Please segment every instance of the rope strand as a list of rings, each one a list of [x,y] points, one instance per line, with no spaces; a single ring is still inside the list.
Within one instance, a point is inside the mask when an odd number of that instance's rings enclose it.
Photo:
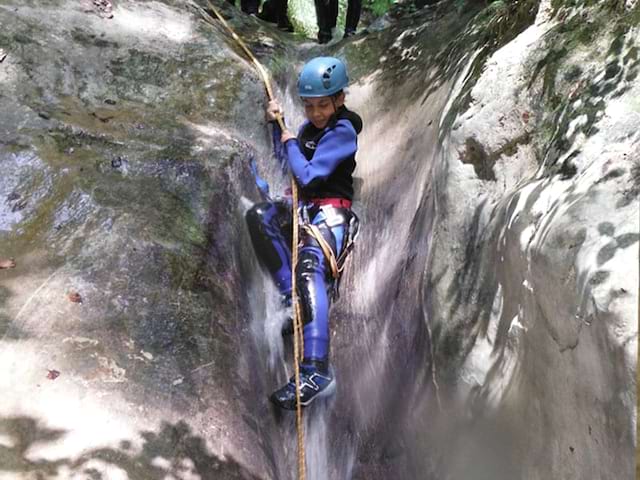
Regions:
[[[293,176],[292,181],[293,237],[291,250],[292,254],[292,298],[294,329],[294,371],[296,391],[296,420],[298,455],[298,480],[306,480],[306,468],[304,442],[304,435],[302,419],[302,406],[300,400],[300,391],[299,362],[301,361],[304,349],[303,344],[303,336],[299,302],[297,296],[295,269],[298,259],[298,237],[299,233],[298,214],[298,188]],[[206,1],[213,12],[254,65],[262,78],[269,101],[274,99],[273,90],[267,72],[243,41],[235,32],[209,0]],[[276,119],[283,132],[286,128],[281,114],[276,114]],[[203,16],[209,24],[214,25],[209,19],[209,17]]]

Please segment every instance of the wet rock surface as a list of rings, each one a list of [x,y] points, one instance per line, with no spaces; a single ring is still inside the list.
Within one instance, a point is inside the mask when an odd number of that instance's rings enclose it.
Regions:
[[[634,477],[637,341],[639,197],[626,194],[635,188],[640,157],[637,117],[636,53],[639,43],[636,9],[619,18],[603,6],[578,11],[542,1],[534,23],[486,59],[481,73],[470,83],[459,80],[452,97],[468,92],[466,107],[458,109],[454,99],[448,114],[452,121],[434,162],[433,183],[438,186],[434,200],[436,210],[429,273],[423,286],[433,336],[434,372],[455,421],[447,421],[431,407],[426,416],[442,420],[429,446],[435,451],[443,444],[454,453],[441,471],[456,478]],[[612,238],[619,234],[624,246]],[[604,14],[611,23],[604,27]]]
[[[206,478],[252,478],[272,468],[268,458],[248,446],[260,445],[260,435],[243,420],[253,399],[248,376],[242,374],[247,313],[240,298],[239,240],[245,236],[238,204],[250,137],[265,142],[264,125],[254,120],[262,109],[263,91],[252,69],[224,44],[224,37],[202,21],[195,6],[185,2],[120,2],[111,10],[111,2],[5,2],[0,8],[0,44],[7,55],[1,66],[0,163],[0,253],[18,259],[17,269],[3,271],[0,326],[2,337],[0,387],[5,394],[0,402],[3,444],[0,457],[2,478],[161,478],[178,473]]]
[[[362,220],[362,233],[342,283],[342,297],[332,312],[332,359],[339,386],[335,400],[306,411],[308,479],[632,478],[635,441],[635,383],[637,346],[639,145],[637,4],[620,13],[603,5],[580,9],[529,1],[510,7],[456,9],[453,1],[416,9],[401,4],[366,34],[331,46],[329,52],[346,58],[354,81],[346,103],[363,117],[355,208]],[[294,479],[295,433],[292,417],[273,412],[265,396],[285,379],[290,346],[281,344],[272,291],[257,268],[242,217],[247,205],[258,197],[247,163],[253,155],[274,188],[284,186],[269,158],[269,134],[263,119],[264,87],[221,28],[205,23],[197,3],[177,1],[3,2],[0,9],[0,258],[15,257],[17,268],[0,271],[0,478],[129,478]],[[302,117],[293,95],[294,72],[305,58],[327,51],[298,43],[226,5],[224,14],[272,71],[292,125]]]

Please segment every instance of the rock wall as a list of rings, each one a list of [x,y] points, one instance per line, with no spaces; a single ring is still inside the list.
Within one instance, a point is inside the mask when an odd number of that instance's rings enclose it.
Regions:
[[[431,447],[443,442],[453,455],[445,454],[442,478],[633,478],[634,473],[637,342],[640,138],[638,134],[638,41],[637,8],[618,17],[603,6],[563,9],[542,1],[534,24],[485,60],[481,73],[473,79],[473,62],[452,88],[448,123],[441,123],[442,145],[434,162],[433,183],[436,215],[426,283],[423,287],[433,336],[434,369],[447,405],[439,417],[442,424]],[[427,416],[438,419],[438,409],[428,408]],[[454,100],[466,95],[463,109]]]
[[[386,459],[387,478],[633,478],[635,461],[638,288],[640,139],[638,135],[638,6],[607,3],[576,8],[557,2],[524,2],[518,6],[497,6],[481,11],[455,12],[445,2],[396,21],[390,14],[385,29],[344,50],[351,62],[371,66],[362,72],[360,88],[352,89],[369,122],[362,138],[363,205],[371,235],[362,242],[354,277],[361,280],[352,309],[363,308],[368,328],[378,332],[377,343],[350,356],[369,368],[358,391],[378,400],[364,409],[370,421],[362,426]],[[379,428],[374,419],[391,418],[392,427]],[[359,342],[355,331],[346,342]]]
[[[444,1],[417,11],[402,3],[358,37],[323,49],[297,42],[226,5],[223,12],[274,74],[292,126],[302,118],[294,93],[295,71],[306,58],[325,52],[345,57],[354,80],[346,102],[365,119],[358,158],[356,210],[362,219],[362,233],[342,283],[342,297],[332,311],[332,361],[338,374],[338,395],[327,405],[306,411],[309,479],[632,478],[635,434],[640,166],[638,85],[638,5],[606,2],[580,7],[530,0],[512,4]],[[3,2],[0,11],[0,139],[0,258],[14,256],[18,267],[0,273],[0,479],[123,478],[294,478],[295,438],[292,419],[271,411],[265,395],[286,377],[287,346],[280,341],[271,290],[255,264],[241,214],[258,197],[247,164],[253,156],[276,192],[284,186],[269,158],[269,133],[262,119],[263,85],[220,27],[206,24],[197,2],[122,0],[108,10],[101,2]]]
[[[195,3],[118,1],[110,12],[92,2],[47,2],[4,2],[0,7],[0,46],[6,55],[0,66],[0,257],[16,257],[16,269],[1,271],[0,362],[0,477],[5,478],[218,478],[275,478],[273,463],[261,448],[260,425],[245,419],[255,414],[251,374],[241,347],[251,342],[246,328],[248,310],[240,295],[242,254],[248,250],[239,197],[255,190],[246,172],[249,155],[269,140],[263,123],[254,121],[264,102],[262,86],[251,66],[227,45],[224,33],[204,22]]]

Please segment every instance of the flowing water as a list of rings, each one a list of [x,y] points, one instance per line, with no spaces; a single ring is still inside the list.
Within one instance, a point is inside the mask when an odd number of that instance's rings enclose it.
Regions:
[[[251,313],[251,331],[255,352],[253,368],[258,369],[265,380],[258,395],[258,402],[266,402],[268,395],[288,381],[293,372],[293,346],[292,337],[283,338],[280,333],[282,324],[291,312],[281,306],[277,290],[268,276],[259,267],[254,257],[247,271],[251,278],[247,279],[248,285],[249,309]],[[336,401],[335,397],[315,402],[312,408],[303,411],[307,476],[308,480],[345,479],[350,478],[355,458],[355,449],[350,441],[336,441],[335,428],[340,426],[335,424],[332,414]],[[297,435],[294,412],[278,412],[271,406],[271,413],[276,417],[276,426],[266,441],[274,443],[273,465],[278,479],[297,478]],[[276,160],[271,153],[266,159],[258,159],[260,174],[269,182],[272,197],[278,197],[289,185],[289,179],[280,173]],[[295,132],[303,120],[299,99],[283,93],[289,89],[284,89],[277,94],[285,111],[288,128]],[[337,375],[338,388],[346,388],[341,381],[339,371]],[[244,213],[252,204],[246,200],[243,206]]]
[[[405,437],[413,422],[411,406],[423,398],[429,385],[430,369],[424,300],[421,295],[434,208],[431,195],[432,158],[436,155],[435,129],[422,133],[419,140],[408,138],[412,128],[437,116],[444,103],[444,96],[429,108],[422,106],[410,110],[402,121],[374,114],[376,107],[357,87],[348,97],[347,105],[365,118],[365,129],[359,140],[358,166],[355,175],[361,178],[354,209],[361,219],[361,234],[341,286],[341,298],[331,307],[332,364],[336,372],[337,394],[329,400],[316,402],[304,411],[305,448],[308,480],[344,480],[355,478],[383,478],[397,474],[411,479],[407,466],[409,455],[405,448]],[[265,381],[257,401],[266,403],[266,397],[292,375],[292,349],[288,339],[284,344],[279,330],[286,314],[279,305],[277,292],[254,260],[249,282],[256,365]],[[268,429],[274,453],[274,471],[277,479],[296,478],[297,444],[294,412],[272,412],[276,419],[273,431]],[[271,185],[273,194],[288,184],[278,174],[275,158],[260,162],[260,171]],[[300,125],[302,115],[298,100],[281,93],[289,125]]]

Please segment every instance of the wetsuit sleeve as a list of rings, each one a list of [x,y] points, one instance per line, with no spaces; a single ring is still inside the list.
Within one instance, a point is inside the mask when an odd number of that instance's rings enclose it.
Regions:
[[[274,121],[270,123],[272,123],[272,135],[273,147],[274,155],[277,160],[283,174],[287,172],[287,164],[286,157],[285,148],[281,141],[281,137],[282,131],[278,122]]]
[[[304,187],[316,180],[325,180],[342,161],[354,155],[357,150],[357,135],[350,122],[341,120],[320,139],[312,159],[308,161],[302,152],[297,139],[292,139],[286,142],[285,146],[290,167],[299,184]]]

